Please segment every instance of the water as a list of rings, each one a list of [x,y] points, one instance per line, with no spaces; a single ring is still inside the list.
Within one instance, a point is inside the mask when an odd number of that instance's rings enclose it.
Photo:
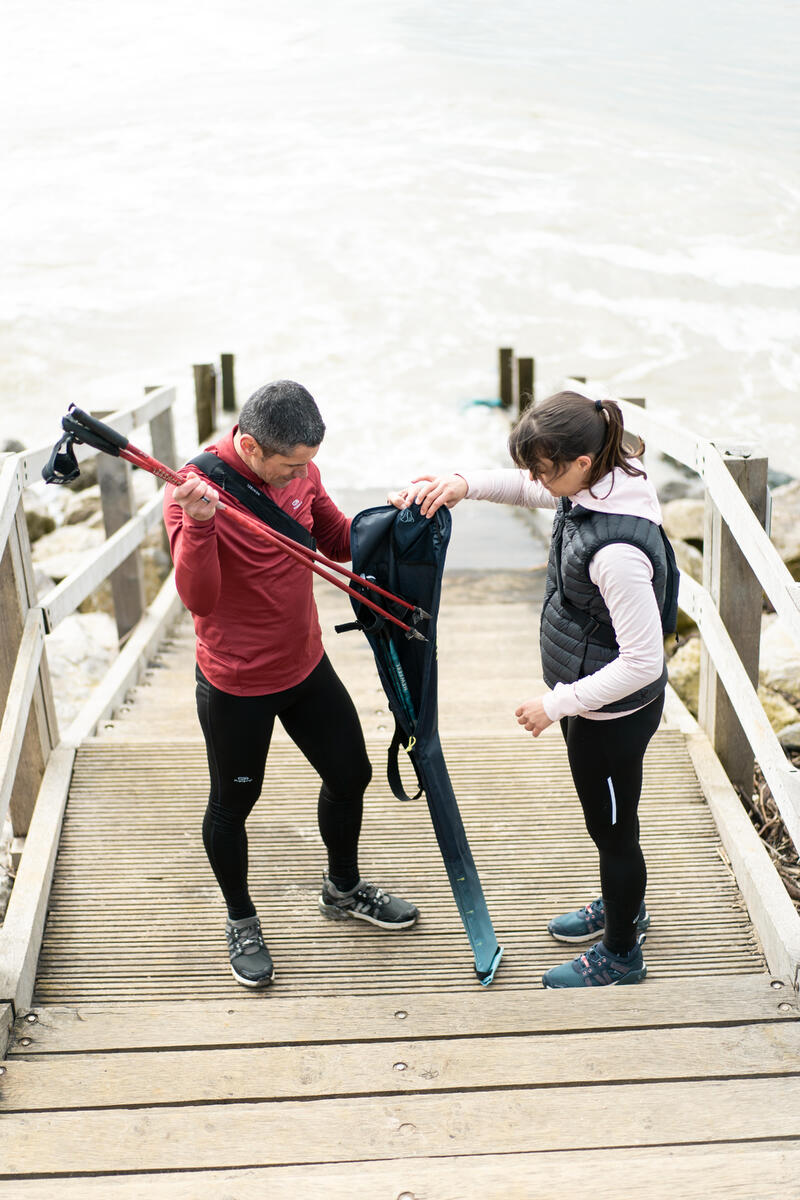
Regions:
[[[0,224],[0,433],[34,444],[52,438],[68,401],[109,409],[133,402],[147,383],[178,383],[184,448],[191,449],[191,363],[234,351],[240,398],[269,377],[297,377],[315,393],[330,428],[319,461],[333,487],[384,486],[425,467],[504,462],[505,421],[468,400],[496,394],[496,350],[505,343],[536,357],[538,395],[578,372],[710,436],[761,442],[776,467],[796,472],[800,445],[797,413],[800,254],[798,165],[800,10],[791,2],[574,0],[535,9],[528,0],[422,3],[307,0],[287,10],[274,0],[72,3],[15,0],[5,8],[6,60],[2,66],[3,220]]]

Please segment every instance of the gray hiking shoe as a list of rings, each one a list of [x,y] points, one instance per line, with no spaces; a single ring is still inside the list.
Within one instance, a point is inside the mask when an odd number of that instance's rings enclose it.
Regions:
[[[349,918],[361,919],[384,929],[393,930],[409,928],[417,921],[419,914],[416,906],[392,895],[360,879],[356,887],[347,892],[341,892],[332,884],[327,875],[323,875],[323,884],[319,902],[320,910],[326,917],[345,920]]]
[[[255,916],[235,921],[228,919],[226,923],[226,936],[232,973],[238,982],[248,987],[257,988],[268,985],[274,978],[273,963],[263,938],[258,917]]]
[[[594,939],[605,929],[605,910],[603,898],[599,898],[580,908],[554,918],[547,924],[548,932],[558,941],[568,943],[578,943]],[[650,918],[643,899],[636,922],[637,935],[646,932],[650,924]]]

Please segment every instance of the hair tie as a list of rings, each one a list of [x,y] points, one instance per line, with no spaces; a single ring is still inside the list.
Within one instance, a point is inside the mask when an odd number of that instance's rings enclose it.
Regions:
[[[594,402],[595,409],[599,412],[602,412],[603,408],[603,402],[599,399],[595,399]]]

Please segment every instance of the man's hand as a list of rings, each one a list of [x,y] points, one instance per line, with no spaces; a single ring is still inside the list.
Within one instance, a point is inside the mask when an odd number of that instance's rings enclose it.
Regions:
[[[536,737],[554,722],[547,716],[540,696],[522,704],[515,713],[519,724]]]
[[[408,508],[413,502],[419,504],[422,515],[431,518],[442,505],[452,508],[467,495],[468,483],[461,475],[454,474],[441,476],[424,475],[414,479],[409,487],[400,492],[391,494],[387,498],[387,502],[400,509]]]
[[[198,521],[207,521],[213,517],[219,501],[219,494],[209,483],[195,475],[190,475],[184,482],[174,488],[173,498],[192,519]]]

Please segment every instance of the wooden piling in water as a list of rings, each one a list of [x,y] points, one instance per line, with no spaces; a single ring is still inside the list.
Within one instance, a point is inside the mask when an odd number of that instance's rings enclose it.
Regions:
[[[194,364],[193,369],[194,377],[198,441],[202,445],[208,441],[216,428],[217,404],[216,371],[213,364]]]
[[[514,397],[514,374],[513,370],[514,358],[514,352],[512,348],[500,348],[499,353],[499,395],[502,409],[512,409]]]
[[[527,407],[535,402],[534,390],[535,386],[535,363],[533,357],[525,357],[517,359],[518,375],[518,412],[520,417]]]
[[[236,408],[234,374],[234,354],[221,354],[221,374],[222,408],[223,412],[235,412]]]

